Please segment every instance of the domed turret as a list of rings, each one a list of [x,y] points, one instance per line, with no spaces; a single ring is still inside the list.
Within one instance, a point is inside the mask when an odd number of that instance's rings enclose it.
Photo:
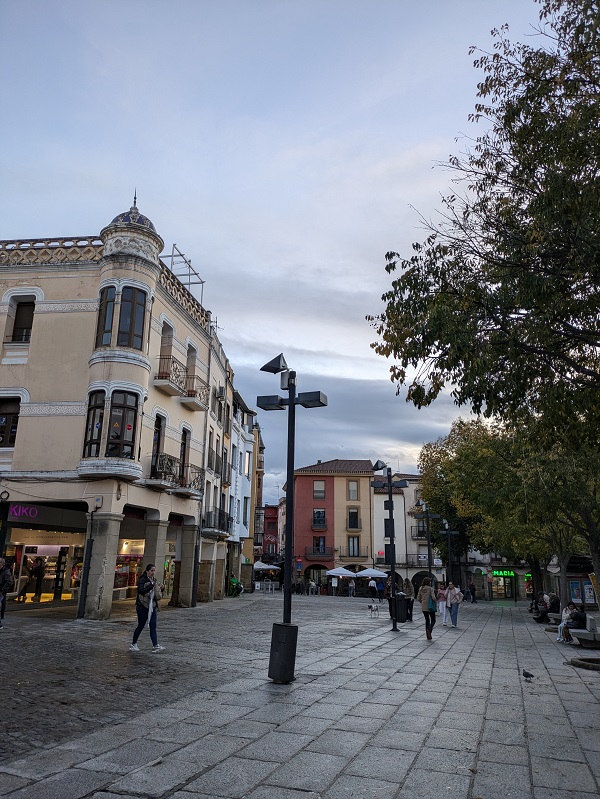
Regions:
[[[104,255],[113,255],[117,253],[126,253],[141,256],[158,265],[160,252],[164,249],[164,242],[157,232],[152,221],[141,213],[137,207],[137,196],[134,194],[134,202],[129,210],[119,214],[99,233],[104,245]]]

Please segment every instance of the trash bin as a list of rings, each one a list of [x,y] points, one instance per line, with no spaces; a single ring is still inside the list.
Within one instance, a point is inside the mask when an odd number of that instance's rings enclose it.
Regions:
[[[269,666],[268,677],[276,683],[291,683],[295,678],[294,674],[298,632],[297,625],[282,623],[274,623],[272,631],[272,635]]]
[[[395,595],[395,608],[396,612],[393,614],[392,600],[391,596],[388,600],[390,616],[392,619],[395,616],[397,622],[404,623],[407,621],[407,598],[405,594]]]

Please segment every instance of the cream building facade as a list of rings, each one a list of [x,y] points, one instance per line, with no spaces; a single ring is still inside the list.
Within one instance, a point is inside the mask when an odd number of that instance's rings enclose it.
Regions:
[[[233,386],[233,374],[209,314],[160,258],[164,243],[151,222],[135,205],[103,228],[99,236],[0,242],[0,327],[3,331],[0,378],[0,549],[14,564],[20,588],[34,557],[41,557],[47,563],[42,596],[58,599],[70,596],[79,600],[79,612],[89,618],[107,618],[114,598],[132,595],[142,563],[155,562],[174,604],[186,606],[224,596],[229,555],[239,550],[250,529],[235,529],[230,511],[230,460],[233,410],[243,402]],[[229,558],[229,574],[239,574],[240,556]],[[243,437],[248,447],[254,447],[252,428],[247,425]]]

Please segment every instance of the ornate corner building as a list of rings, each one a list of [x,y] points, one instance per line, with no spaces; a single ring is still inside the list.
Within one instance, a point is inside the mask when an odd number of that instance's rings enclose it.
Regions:
[[[259,431],[252,412],[233,385],[234,375],[208,312],[160,257],[164,244],[151,221],[140,212],[135,204],[102,229],[99,236],[0,242],[0,328],[3,332],[0,377],[0,551],[14,567],[16,588],[30,602],[28,573],[36,556],[42,559],[46,571],[39,591],[43,601],[77,600],[86,618],[107,618],[114,600],[133,596],[142,564],[155,563],[167,586],[171,604],[183,606],[224,597],[231,577],[241,578],[244,541],[251,538],[254,516],[252,490]]]

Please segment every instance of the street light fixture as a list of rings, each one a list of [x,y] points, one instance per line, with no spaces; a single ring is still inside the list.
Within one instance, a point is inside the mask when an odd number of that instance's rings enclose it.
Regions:
[[[288,391],[288,398],[272,395],[257,397],[257,407],[267,411],[288,409],[286,515],[284,561],[284,583],[283,624],[273,624],[268,677],[279,683],[289,683],[295,679],[294,673],[298,627],[291,624],[294,518],[294,462],[295,440],[295,415],[296,405],[311,408],[327,406],[327,397],[320,391],[307,392],[296,394],[296,372],[288,369],[283,353],[261,367],[261,371],[281,375],[281,390]]]
[[[392,481],[392,470],[383,461],[379,460],[373,464],[373,471],[379,471],[386,470],[386,481],[371,481],[371,487],[376,488],[383,488],[387,487],[388,495],[388,499],[384,504],[384,509],[388,509],[388,527],[387,534],[390,540],[390,548],[389,548],[392,571],[391,584],[391,601],[392,631],[397,632],[398,611],[396,599],[396,561],[395,534],[393,510],[393,488],[405,488],[409,486],[408,480]]]

